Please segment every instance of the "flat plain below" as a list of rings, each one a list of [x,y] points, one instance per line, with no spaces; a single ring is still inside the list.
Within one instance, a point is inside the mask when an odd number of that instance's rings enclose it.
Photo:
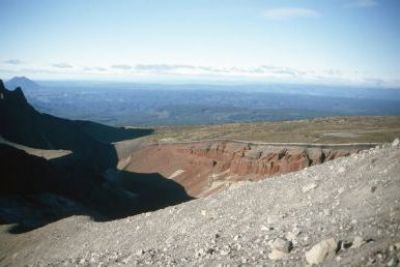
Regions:
[[[368,143],[381,143],[390,142],[400,135],[400,116],[356,116],[354,117],[335,117],[300,120],[276,122],[264,122],[234,123],[214,125],[183,126],[165,127],[156,127],[153,134],[145,137],[140,141],[151,142],[161,142],[165,143],[184,142],[202,141],[209,140],[238,140],[252,142],[278,143],[337,144]]]

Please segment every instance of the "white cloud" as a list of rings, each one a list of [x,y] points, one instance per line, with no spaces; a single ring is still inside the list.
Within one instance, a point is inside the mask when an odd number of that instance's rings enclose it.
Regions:
[[[62,77],[82,77],[120,79],[175,79],[197,79],[207,81],[212,80],[231,81],[284,82],[328,84],[365,85],[387,87],[400,87],[400,81],[389,78],[375,76],[363,71],[351,70],[329,69],[325,70],[319,69],[301,69],[284,66],[269,65],[249,66],[216,66],[180,64],[143,64],[131,65],[117,64],[110,67],[105,67],[100,65],[88,66],[71,65],[66,63],[62,63],[63,65],[56,67],[52,65],[33,65],[29,64],[15,65],[8,64],[3,61],[0,64],[0,75],[11,76],[21,75],[28,76],[53,78]]]
[[[321,14],[317,11],[312,9],[304,8],[297,8],[292,7],[288,8],[281,8],[269,9],[264,12],[264,16],[268,19],[273,20],[287,20],[305,18],[316,18],[321,16]]]
[[[4,63],[12,65],[18,65],[24,63],[20,60],[16,59],[11,59],[3,61]]]
[[[88,72],[103,72],[107,70],[106,68],[99,66],[86,66],[82,68],[83,71]]]
[[[378,4],[376,0],[352,0],[354,1],[349,1],[351,2],[346,5],[349,7],[357,7],[364,8],[376,6]]]
[[[371,76],[370,74],[358,71],[330,69],[324,70],[298,69],[284,66],[264,65],[248,67],[235,66],[227,67],[203,66],[183,64],[140,64],[136,65],[127,65],[129,68],[122,67],[114,68],[116,72],[108,74],[120,77],[170,77],[186,79],[186,78],[193,79],[232,80],[255,81],[292,82],[327,84],[349,84],[360,85],[383,86],[394,85],[399,86],[399,83],[376,77]]]
[[[116,65],[112,65],[111,68],[116,69],[124,70],[128,70],[132,69],[132,66],[124,64],[114,64]]]
[[[178,64],[140,64],[132,67],[132,69],[122,69],[120,70],[132,74],[147,75],[175,75],[182,76],[213,77],[237,77],[260,78],[276,78],[289,79],[299,77],[305,73],[302,71],[286,67],[264,65],[252,67],[239,67],[235,66],[227,67],[202,66]]]
[[[56,64],[52,64],[52,67],[56,68],[65,69],[73,68],[73,66],[69,64],[65,63],[54,63]]]

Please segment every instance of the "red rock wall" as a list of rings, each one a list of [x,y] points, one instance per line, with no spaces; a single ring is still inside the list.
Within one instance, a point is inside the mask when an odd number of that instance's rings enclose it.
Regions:
[[[263,179],[270,176],[296,171],[340,157],[346,156],[358,151],[354,149],[331,149],[269,146],[265,145],[254,145],[232,142],[206,142],[190,144],[169,144],[151,145],[134,152],[130,156],[130,161],[124,170],[147,173],[156,172],[167,178],[174,174],[178,169],[184,171],[172,179],[181,184],[191,196],[198,197],[219,191],[213,183],[218,180],[219,187],[223,187],[224,181],[230,184],[238,181]]]
[[[208,158],[211,162],[210,166],[223,171],[230,168],[229,174],[243,176],[247,175],[268,176],[301,170],[301,169],[340,157],[347,156],[357,151],[353,150],[332,150],[316,148],[290,148],[267,146],[252,145],[236,143],[219,143],[215,144],[206,144],[194,145],[189,148],[182,148],[177,150],[183,154],[190,154],[200,158]]]

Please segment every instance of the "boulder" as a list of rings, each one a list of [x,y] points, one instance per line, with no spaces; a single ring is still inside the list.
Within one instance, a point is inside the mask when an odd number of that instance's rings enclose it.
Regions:
[[[319,264],[327,260],[331,259],[336,255],[337,243],[333,238],[331,238],[322,241],[312,247],[309,251],[305,253],[306,261],[310,264]]]

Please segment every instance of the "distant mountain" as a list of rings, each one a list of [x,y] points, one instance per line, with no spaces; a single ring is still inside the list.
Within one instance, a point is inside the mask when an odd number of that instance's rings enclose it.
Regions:
[[[36,90],[40,88],[40,85],[39,85],[35,82],[23,76],[17,76],[19,77],[14,77],[11,79],[5,82],[5,87],[11,90],[12,90],[18,87],[22,88],[25,90]]]

